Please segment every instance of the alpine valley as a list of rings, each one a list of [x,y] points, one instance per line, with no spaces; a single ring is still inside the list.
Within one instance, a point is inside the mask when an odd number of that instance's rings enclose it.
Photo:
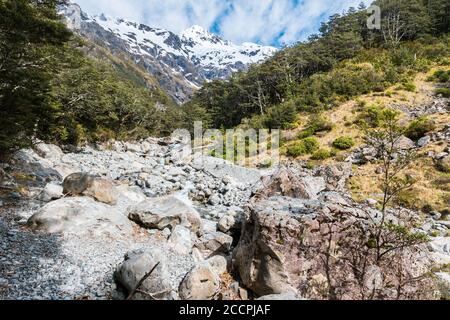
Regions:
[[[177,103],[186,102],[205,82],[216,79],[226,79],[236,72],[246,70],[250,64],[259,62],[273,55],[277,50],[276,48],[252,43],[245,43],[237,45],[225,40],[197,25],[185,30],[178,35],[170,31],[152,27],[139,23],[128,21],[121,18],[113,18],[102,14],[98,16],[91,16],[84,12],[78,4],[70,3],[60,8],[60,13],[64,15],[71,30],[104,49],[108,49],[114,56],[119,56],[132,61],[149,74],[154,76],[162,89],[166,91]]]
[[[368,7],[350,7],[350,1],[321,0],[252,1],[259,17],[268,3],[318,4],[318,15],[339,5],[347,6],[343,13],[305,22],[318,32],[279,50],[248,43],[236,45],[195,25],[179,34],[122,19],[88,15],[79,6],[64,0],[0,0],[0,304],[4,300],[183,300],[182,305],[163,304],[165,316],[202,318],[231,315],[253,317],[277,312],[276,300],[450,300],[450,19],[450,0],[374,0],[381,10],[380,29],[368,28]],[[97,1],[97,10],[124,13],[118,6],[136,7],[128,0]],[[138,0],[149,11],[172,1]],[[220,2],[184,0],[184,5],[201,5]],[[278,35],[279,28],[264,17],[265,26]],[[290,27],[301,30],[305,25],[291,20]],[[193,300],[217,300],[213,303],[196,304]],[[252,19],[247,19],[249,28],[260,26]],[[230,0],[233,4],[250,1]]]

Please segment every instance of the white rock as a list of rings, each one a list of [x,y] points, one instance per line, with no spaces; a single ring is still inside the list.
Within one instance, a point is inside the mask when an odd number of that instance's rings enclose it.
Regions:
[[[438,264],[449,264],[450,262],[450,237],[438,237],[433,239],[433,241],[429,242],[428,246],[429,248],[432,252],[433,258]]]
[[[192,250],[192,258],[193,258],[195,263],[198,264],[205,261],[204,255],[203,254],[199,249],[194,247]]]
[[[160,197],[162,198],[149,199],[137,205],[133,206],[128,209],[128,215],[130,219],[148,228],[156,228],[162,230],[167,227],[174,228],[178,225],[181,224],[190,228],[195,233],[201,233],[202,227],[202,222],[199,213],[191,206],[178,198],[173,196]]]
[[[48,202],[59,199],[63,196],[63,186],[52,183],[48,183],[44,188],[39,196],[40,201]]]
[[[80,197],[78,198],[65,198],[50,202],[28,220],[28,224],[33,228],[43,230],[50,233],[62,233],[82,235],[88,234],[94,236],[107,234],[111,236],[130,236],[133,232],[133,228],[129,220],[115,208],[105,204],[97,202],[90,198],[86,197]]]
[[[116,188],[118,193],[118,198],[116,206],[122,213],[126,214],[128,208],[132,206],[140,203],[146,200],[147,198],[143,192],[141,188],[134,186],[131,187],[127,185],[122,185]]]
[[[178,225],[173,230],[168,242],[171,247],[177,252],[181,254],[186,255],[190,254],[192,252],[193,244],[193,243],[190,230],[185,227]]]
[[[167,227],[163,229],[161,234],[167,239],[168,238],[171,236],[171,230]]]
[[[50,144],[40,143],[39,143],[34,146],[34,149],[38,155],[45,159],[48,159],[54,161],[60,161],[64,154],[62,150],[58,146]]]
[[[208,173],[217,178],[224,179],[222,178],[226,177],[230,178],[236,181],[244,181],[249,184],[254,184],[260,180],[262,175],[260,171],[255,169],[250,169],[235,165],[227,161],[218,158],[202,156],[194,159],[191,166],[198,170],[202,170]]]
[[[217,255],[212,257],[205,261],[211,266],[211,268],[219,275],[221,275],[227,272],[228,261],[227,261],[226,257],[225,257],[221,255]]]
[[[229,214],[226,214],[219,220],[218,225],[218,229],[222,232],[226,233],[236,224],[236,220],[234,216]]]
[[[170,176],[186,176],[186,174],[181,168],[177,167],[170,167],[167,173]]]
[[[208,201],[210,205],[216,206],[221,204],[222,200],[221,199],[217,194],[213,194],[209,199],[209,201]]]

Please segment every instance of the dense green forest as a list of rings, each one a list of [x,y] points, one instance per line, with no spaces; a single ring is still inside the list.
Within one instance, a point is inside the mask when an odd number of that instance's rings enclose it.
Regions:
[[[369,15],[363,4],[358,8],[350,8],[345,14],[332,16],[327,22],[322,24],[319,34],[311,36],[308,41],[284,49],[263,64],[252,66],[249,71],[236,74],[227,81],[215,81],[205,85],[185,107],[188,113],[202,118],[216,128],[233,127],[243,123],[251,127],[288,128],[296,119],[298,111],[318,112],[332,107],[355,96],[375,91],[383,91],[392,84],[399,83],[410,86],[409,81],[416,72],[425,70],[433,60],[439,60],[450,51],[450,39],[447,35],[449,31],[450,2],[446,0],[378,0],[373,3],[382,8],[381,30],[369,30],[367,23]]]
[[[0,155],[5,156],[19,148],[31,145],[34,138],[52,142],[76,144],[86,142],[106,140],[111,138],[132,139],[157,135],[168,135],[182,120],[182,112],[156,84],[150,85],[141,81],[115,57],[72,34],[66,27],[57,14],[57,7],[64,1],[54,0],[37,1],[23,0],[0,0],[0,116],[2,123],[0,130]]]

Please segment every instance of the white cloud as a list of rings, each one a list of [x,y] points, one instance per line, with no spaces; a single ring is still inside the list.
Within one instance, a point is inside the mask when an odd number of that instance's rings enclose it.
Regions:
[[[195,24],[210,30],[216,26],[224,37],[237,43],[251,41],[266,44],[271,44],[278,40],[288,44],[305,39],[307,35],[317,31],[317,27],[323,19],[335,13],[340,13],[351,6],[357,6],[362,0],[95,0],[76,0],[87,13],[96,14],[103,13],[113,16],[144,23],[150,26],[168,29],[177,33]],[[368,5],[372,0],[364,0]]]

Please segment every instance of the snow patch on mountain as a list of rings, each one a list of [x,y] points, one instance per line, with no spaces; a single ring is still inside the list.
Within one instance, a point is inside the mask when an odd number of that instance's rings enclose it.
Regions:
[[[236,45],[229,41],[225,41],[218,36],[210,32],[199,26],[193,26],[177,35],[167,30],[149,27],[145,25],[132,22],[121,19],[116,19],[103,15],[95,16],[91,19],[105,29],[115,34],[129,43],[134,53],[145,54],[150,54],[148,48],[155,50],[161,55],[169,53],[177,56],[181,56],[190,60],[196,65],[208,68],[225,69],[229,66],[239,63],[246,65],[259,62],[271,56],[278,50],[274,47],[262,46],[252,43],[244,43],[241,45]]]
[[[142,66],[151,74],[157,77],[161,86],[179,103],[186,101],[193,92],[199,88],[206,82],[216,79],[226,79],[236,72],[246,70],[250,64],[258,63],[272,56],[276,52],[277,48],[250,43],[237,44],[224,40],[217,35],[206,30],[200,26],[193,26],[178,34],[165,29],[150,27],[144,24],[128,21],[124,19],[111,17],[104,14],[91,16],[84,12],[77,4],[72,3],[61,8],[60,12],[66,18],[68,26],[73,30],[90,39],[107,47],[113,51],[127,53],[138,64]]]

